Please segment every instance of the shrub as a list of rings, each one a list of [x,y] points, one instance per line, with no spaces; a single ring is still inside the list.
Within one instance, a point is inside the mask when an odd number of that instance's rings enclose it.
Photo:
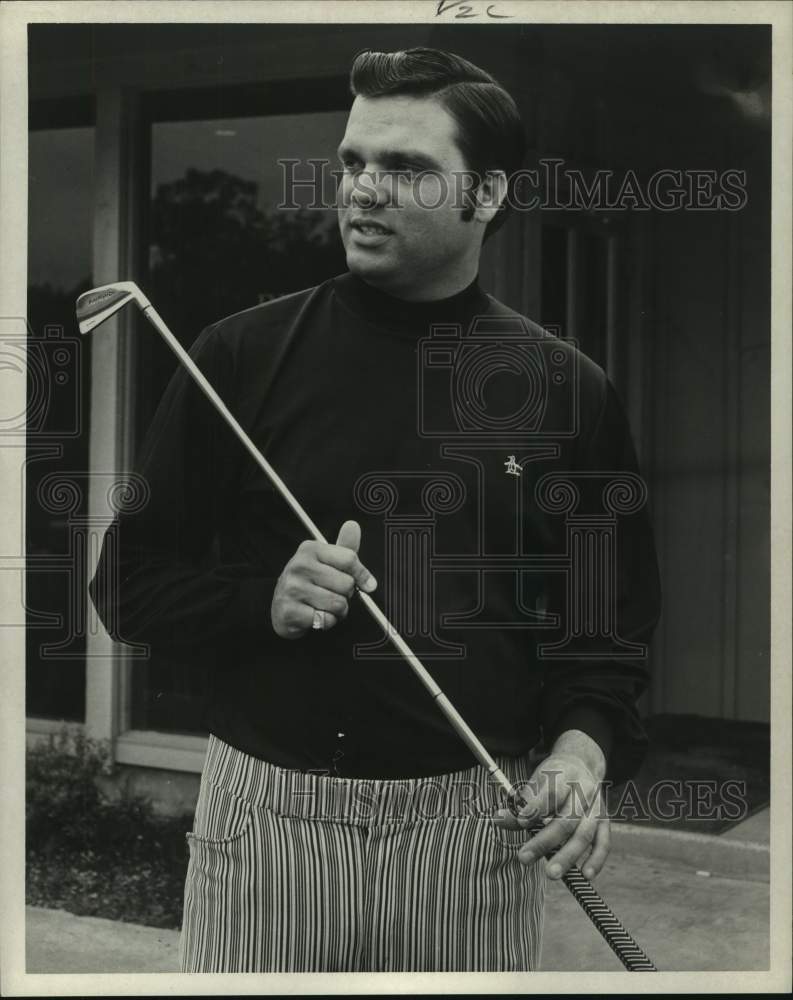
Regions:
[[[65,727],[58,736],[28,751],[26,775],[26,801],[27,903],[65,909],[74,912],[165,927],[179,927],[181,920],[182,894],[187,860],[184,832],[190,827],[191,817],[162,818],[155,815],[151,802],[139,795],[131,794],[124,783],[114,788],[109,780],[117,775],[107,742],[91,740],[79,731],[70,733]]]
[[[111,773],[110,751],[105,744],[89,739],[79,731],[71,733],[64,727],[58,736],[51,735],[48,743],[42,743],[28,751],[26,771],[26,841],[28,849],[47,852],[57,845],[65,848],[90,843],[95,837],[95,823],[102,806],[102,798],[97,779]]]

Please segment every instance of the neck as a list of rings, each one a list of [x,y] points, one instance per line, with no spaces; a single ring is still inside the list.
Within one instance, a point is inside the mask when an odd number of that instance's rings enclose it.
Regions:
[[[451,276],[436,278],[429,276],[429,280],[420,286],[403,287],[397,282],[371,280],[367,277],[362,276],[362,280],[379,291],[406,302],[425,303],[447,299],[453,297],[466,289],[476,280],[478,272],[477,262],[473,261],[470,265]]]
[[[411,337],[426,335],[432,323],[460,323],[467,328],[474,316],[486,312],[489,307],[488,297],[480,288],[475,273],[469,284],[453,293],[442,298],[415,299],[409,300],[377,287],[351,272],[334,280],[337,292],[348,305],[378,326],[407,331]]]

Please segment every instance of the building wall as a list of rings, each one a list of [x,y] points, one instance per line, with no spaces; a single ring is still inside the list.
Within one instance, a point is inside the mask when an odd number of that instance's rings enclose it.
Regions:
[[[619,361],[614,377],[628,412],[645,476],[649,482],[662,577],[664,611],[652,649],[653,685],[644,704],[646,712],[688,713],[760,721],[769,720],[770,286],[770,155],[764,68],[770,36],[759,27],[738,52],[736,36],[711,30],[707,39],[693,35],[676,47],[672,65],[663,31],[657,31],[640,46],[628,45],[629,30],[611,31],[602,47],[558,28],[527,39],[534,65],[524,64],[515,86],[539,156],[559,156],[573,164],[635,170],[641,178],[660,168],[746,171],[747,203],[740,211],[695,211],[635,213],[627,224],[625,265],[621,276],[628,305],[617,325]],[[516,308],[526,305],[526,271],[535,265],[531,232],[537,221],[528,216],[497,250],[499,261],[513,261],[502,291]],[[514,271],[514,260],[522,261],[523,275]]]
[[[769,377],[770,373],[768,207],[761,184],[753,188],[746,210],[738,214],[682,214],[658,220],[653,236],[653,363],[655,392],[653,483],[665,608],[656,644],[657,678],[653,688],[653,703],[668,711],[767,721],[769,717]]]

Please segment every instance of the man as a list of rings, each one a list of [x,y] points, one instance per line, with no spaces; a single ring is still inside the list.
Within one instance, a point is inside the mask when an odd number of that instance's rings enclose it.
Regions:
[[[647,677],[641,651],[658,617],[658,585],[653,546],[644,512],[631,513],[620,527],[612,617],[613,657],[592,642],[564,656],[569,617],[583,583],[565,564],[565,522],[542,497],[550,476],[582,473],[585,502],[598,475],[633,474],[635,461],[624,417],[602,370],[480,290],[477,279],[481,242],[500,225],[523,150],[523,133],[513,100],[488,74],[455,55],[425,48],[398,53],[362,52],[352,67],[353,104],[341,146],[339,220],[350,272],[310,289],[240,313],[205,329],[194,346],[193,357],[333,545],[306,541],[293,514],[183,373],[177,373],[158,410],[139,465],[152,491],[145,511],[116,521],[119,567],[104,553],[91,592],[113,635],[211,664],[210,741],[190,844],[182,945],[184,971],[442,971],[535,969],[539,960],[546,854],[557,850],[546,873],[554,879],[579,860],[590,877],[602,868],[610,845],[600,786],[606,775],[623,778],[637,765],[644,739],[634,705]],[[380,598],[459,711],[529,800],[520,821],[509,815],[501,796],[410,671],[354,600],[356,588]],[[479,406],[487,434],[481,435],[465,409]],[[470,389],[449,386],[472,362]],[[525,829],[541,817],[547,825],[531,839]]]

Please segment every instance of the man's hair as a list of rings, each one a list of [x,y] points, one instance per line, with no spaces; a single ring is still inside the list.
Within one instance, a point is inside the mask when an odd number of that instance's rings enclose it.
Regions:
[[[356,56],[351,69],[350,85],[353,96],[375,97],[401,95],[436,98],[453,118],[457,127],[457,143],[470,171],[476,176],[476,187],[490,170],[503,170],[508,181],[506,202],[486,228],[485,239],[491,235],[504,223],[515,176],[523,161],[526,139],[517,106],[507,91],[487,72],[454,53],[425,47],[417,47],[395,52],[363,51]],[[464,208],[463,219],[473,218],[473,206]]]

